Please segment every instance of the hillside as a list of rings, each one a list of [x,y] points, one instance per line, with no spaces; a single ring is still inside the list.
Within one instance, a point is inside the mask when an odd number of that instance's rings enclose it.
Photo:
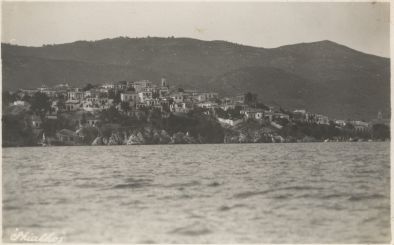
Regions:
[[[26,47],[2,44],[3,74],[3,89],[9,90],[39,86],[44,83],[48,85],[64,82],[68,82],[74,85],[81,86],[88,82],[95,83],[111,80],[127,80],[146,79],[157,80],[164,75],[174,86],[195,88],[203,90],[214,89],[225,95],[231,95],[251,91],[257,92],[263,102],[274,103],[291,108],[305,108],[315,112],[320,112],[336,118],[352,118],[369,120],[375,118],[378,110],[382,110],[387,115],[390,110],[390,59],[365,54],[341,45],[328,41],[290,45],[272,49],[257,48],[221,41],[204,41],[186,38],[122,38],[94,41],[81,41],[65,44],[36,47]]]

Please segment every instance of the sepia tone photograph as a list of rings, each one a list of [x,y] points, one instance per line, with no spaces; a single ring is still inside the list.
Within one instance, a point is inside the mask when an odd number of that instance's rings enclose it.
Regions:
[[[390,2],[221,2],[77,1],[1,1],[2,122],[2,243],[116,243],[143,244],[297,243],[391,244],[390,168],[390,72]]]

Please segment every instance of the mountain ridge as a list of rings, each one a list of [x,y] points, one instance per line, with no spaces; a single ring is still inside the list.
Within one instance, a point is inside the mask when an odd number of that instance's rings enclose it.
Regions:
[[[121,38],[94,41],[77,41],[72,43],[34,47],[29,47],[6,44],[2,44],[3,74],[3,89],[14,90],[22,86],[29,87],[39,86],[43,83],[50,85],[66,81],[76,86],[83,86],[86,82],[95,83],[114,80],[131,80],[146,79],[157,80],[164,76],[176,87],[189,87],[203,90],[214,89],[226,95],[234,95],[231,87],[221,86],[223,79],[227,79],[227,84],[233,84],[251,91],[258,91],[262,102],[269,97],[263,88],[268,86],[272,93],[284,97],[280,90],[287,91],[285,87],[290,86],[292,80],[302,82],[304,89],[312,91],[312,95],[305,95],[298,98],[296,92],[286,94],[290,98],[297,98],[298,103],[293,104],[290,99],[278,98],[286,108],[302,107],[320,112],[336,118],[347,118],[370,119],[375,118],[379,109],[389,116],[390,110],[390,59],[364,53],[334,42],[326,40],[315,42],[286,45],[268,49],[237,44],[219,40],[207,41],[189,38]],[[236,75],[239,79],[233,80]]]

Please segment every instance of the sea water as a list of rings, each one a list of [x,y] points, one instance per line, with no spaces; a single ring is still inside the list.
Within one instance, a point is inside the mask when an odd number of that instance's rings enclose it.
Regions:
[[[3,148],[3,240],[7,242],[23,239],[23,234],[31,237],[51,234],[65,242],[168,243],[379,243],[390,241],[390,176],[389,143],[362,142],[356,143],[254,144],[159,145],[131,146],[63,147]]]

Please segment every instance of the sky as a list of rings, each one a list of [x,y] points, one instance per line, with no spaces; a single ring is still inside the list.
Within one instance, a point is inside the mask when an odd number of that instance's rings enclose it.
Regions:
[[[390,8],[389,3],[331,3],[246,2],[101,2],[2,2],[2,42],[31,46],[40,46],[44,44],[52,44],[65,43],[81,40],[96,40],[121,36],[136,37],[156,36],[161,37],[187,37],[205,40],[223,40],[258,47],[270,48],[297,43],[330,40],[363,52],[386,57],[390,57]]]

